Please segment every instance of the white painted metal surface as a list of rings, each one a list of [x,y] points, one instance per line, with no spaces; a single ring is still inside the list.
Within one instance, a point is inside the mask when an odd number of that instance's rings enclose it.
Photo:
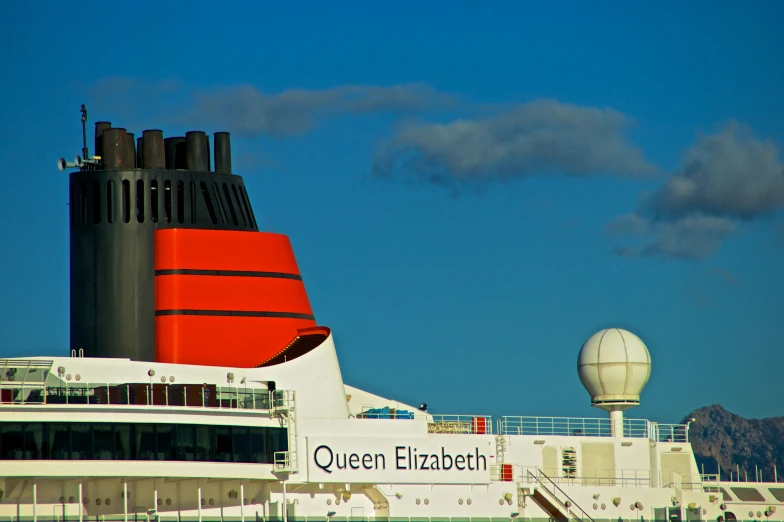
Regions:
[[[21,517],[36,519],[55,513],[83,521],[103,517],[133,521],[155,515],[163,519],[234,517],[245,520],[295,517],[338,520],[362,518],[557,518],[558,513],[571,520],[718,520],[732,512],[738,519],[784,520],[784,484],[727,481],[728,476],[700,475],[688,438],[688,426],[658,424],[642,419],[623,419],[615,423],[606,418],[504,417],[495,422],[488,415],[434,414],[344,384],[331,335],[322,345],[303,356],[277,366],[253,369],[203,367],[75,357],[0,360],[0,423],[98,423],[203,426],[230,430],[285,428],[287,449],[265,463],[194,460],[104,460],[96,447],[86,450],[92,459],[47,460],[21,457],[45,444],[33,434],[13,459],[0,448],[0,520]],[[604,342],[587,341],[580,359],[586,366],[599,365],[595,379],[581,370],[581,377],[595,396],[637,398],[648,377],[650,357],[641,341],[637,346],[624,334],[626,364],[640,365],[621,387],[619,373],[600,370],[620,358],[617,343],[605,351]],[[122,387],[130,383],[212,385],[218,398],[184,391],[182,396],[123,394]],[[179,450],[187,444],[175,428],[171,441],[167,455],[187,455]]]

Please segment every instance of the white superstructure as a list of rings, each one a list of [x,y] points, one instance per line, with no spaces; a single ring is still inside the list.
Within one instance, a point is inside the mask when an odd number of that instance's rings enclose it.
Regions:
[[[700,474],[688,440],[689,425],[665,425],[617,415],[637,403],[650,374],[651,355],[640,339],[625,330],[609,329],[592,336],[579,352],[578,371],[596,407],[611,411],[611,418],[504,417],[495,420],[481,414],[437,415],[344,384],[331,334],[318,347],[293,360],[264,368],[226,368],[73,357],[0,359],[0,520],[23,518],[34,520],[71,518],[81,520],[160,518],[312,519],[316,520],[498,518],[577,520],[784,520],[784,484],[728,481],[724,476]]]

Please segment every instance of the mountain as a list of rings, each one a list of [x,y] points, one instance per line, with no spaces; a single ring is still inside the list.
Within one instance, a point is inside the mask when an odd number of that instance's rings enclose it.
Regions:
[[[750,480],[754,480],[756,468],[762,473],[762,479],[766,481],[774,481],[774,465],[778,471],[780,482],[784,482],[784,417],[776,417],[759,420],[743,418],[728,411],[719,405],[712,405],[695,410],[686,416],[682,423],[695,419],[690,425],[689,436],[698,465],[706,473],[717,473],[720,465],[723,479],[731,472],[736,475],[739,468],[741,480],[748,476]]]

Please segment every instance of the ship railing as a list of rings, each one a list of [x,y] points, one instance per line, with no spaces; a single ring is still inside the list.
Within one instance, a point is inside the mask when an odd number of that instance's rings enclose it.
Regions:
[[[612,437],[612,431],[611,421],[606,418],[590,418],[503,416],[501,424],[502,435],[578,436],[599,437]],[[633,438],[649,438],[651,423],[644,419],[623,419],[623,436]]]
[[[699,475],[699,485],[704,493],[721,493],[721,489],[719,483],[721,479],[719,474],[703,474],[705,473]]]
[[[457,414],[431,414],[419,411],[402,410],[388,407],[380,408],[368,407],[362,407],[362,412],[356,414],[356,419],[408,419],[427,420],[428,433],[437,434],[480,434],[484,435],[493,434],[493,428],[492,417],[487,415]]]
[[[277,390],[271,393],[272,405],[272,409],[279,412],[286,412],[294,407],[294,390]]]
[[[717,474],[685,474],[680,476],[680,488],[684,490],[697,491],[702,491],[708,493],[719,493],[719,487],[718,482],[719,478]]]
[[[381,407],[377,407],[370,405],[363,405],[360,412],[355,415],[355,418],[360,419],[383,419],[406,420],[427,418],[428,414],[421,412],[415,412],[405,409],[387,406]]]
[[[279,472],[289,472],[293,470],[293,461],[291,453],[288,451],[284,451],[280,452],[274,452],[274,469]]]
[[[688,424],[667,424],[651,423],[651,439],[657,442],[665,442],[688,443]]]
[[[6,359],[0,359],[0,384],[21,385],[40,386],[47,380],[52,364],[51,360]]]
[[[564,470],[557,468],[543,468],[543,473],[552,481],[560,485],[569,486],[598,486],[634,488],[659,487],[681,489],[683,485],[680,474],[672,470],[628,469],[599,469],[585,468]],[[535,477],[541,468],[534,466],[515,466],[514,475],[520,484],[528,484],[535,483]]]
[[[52,385],[41,383],[26,383],[21,385],[15,382],[4,381],[0,383],[0,406],[31,405],[75,405],[183,407],[209,408],[268,411],[276,407],[281,408],[288,407],[286,390],[278,390],[272,393],[265,389],[257,389],[241,387],[230,387],[202,384],[148,383],[118,384],[71,383]]]
[[[492,422],[492,417],[483,415],[465,415],[457,414],[453,415],[445,414],[434,414],[428,416],[428,433],[437,434],[478,434],[485,435],[493,433]]]
[[[548,493],[550,497],[564,508],[569,519],[573,518],[580,522],[584,522],[587,520],[591,522],[595,522],[593,518],[563,490],[553,479],[540,469],[536,467],[536,470],[526,469],[526,475]]]

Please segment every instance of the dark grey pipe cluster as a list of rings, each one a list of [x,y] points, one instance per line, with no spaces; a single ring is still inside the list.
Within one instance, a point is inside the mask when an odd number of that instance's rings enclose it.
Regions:
[[[95,122],[95,155],[101,158],[101,165],[104,170],[149,169],[184,170],[195,172],[211,172],[211,159],[210,137],[203,131],[188,131],[185,137],[176,137],[164,138],[162,130],[145,130],[142,136],[137,139],[123,128],[112,128],[110,122]],[[214,173],[231,174],[231,155],[230,136],[228,132],[215,132],[214,137]]]

